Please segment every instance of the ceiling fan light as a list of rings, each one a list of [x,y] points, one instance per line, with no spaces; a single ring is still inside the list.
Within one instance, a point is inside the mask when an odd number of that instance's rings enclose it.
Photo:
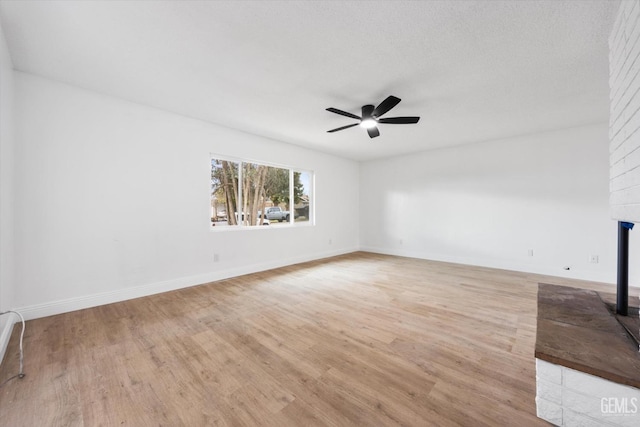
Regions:
[[[369,129],[375,127],[377,123],[376,122],[374,119],[369,118],[361,121],[360,126],[366,129]]]

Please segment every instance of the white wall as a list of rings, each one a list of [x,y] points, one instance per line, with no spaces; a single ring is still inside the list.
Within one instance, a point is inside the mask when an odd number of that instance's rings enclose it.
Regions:
[[[12,64],[2,29],[0,27],[0,312],[10,309],[12,305],[14,280],[13,273],[13,251],[14,247],[13,234],[13,147],[13,86],[13,77]],[[0,362],[5,351],[11,329],[11,315],[0,316]]]
[[[617,223],[610,219],[608,201],[608,125],[602,124],[450,148],[361,164],[361,244],[363,249],[386,253],[615,283]],[[636,232],[632,230],[630,282],[636,285],[640,282],[640,267],[632,262],[639,256]],[[599,255],[599,264],[588,263],[590,255]],[[533,257],[528,256],[528,249],[533,249]]]
[[[610,134],[610,192],[611,216],[619,221],[640,222],[640,57],[640,0],[621,2],[609,41],[610,53]]]
[[[351,251],[358,249],[358,189],[359,167],[357,163],[94,93],[27,74],[15,72],[16,118],[16,271],[15,304],[30,318],[142,295]],[[316,174],[316,226],[221,232],[210,231],[210,152],[313,170]],[[213,253],[219,254],[219,262],[214,262]]]

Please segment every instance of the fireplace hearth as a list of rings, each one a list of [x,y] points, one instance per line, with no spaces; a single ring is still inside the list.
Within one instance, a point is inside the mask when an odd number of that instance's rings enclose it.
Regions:
[[[559,426],[569,425],[640,426],[640,319],[638,315],[638,296],[630,297],[628,314],[624,316],[616,314],[616,294],[547,284],[538,284],[538,316],[535,354],[537,371],[537,390],[536,403],[539,417]]]

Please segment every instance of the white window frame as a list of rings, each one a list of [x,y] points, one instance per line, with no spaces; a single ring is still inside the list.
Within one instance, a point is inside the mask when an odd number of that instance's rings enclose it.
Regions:
[[[224,155],[220,155],[215,153],[210,153],[209,158],[209,169],[210,173],[213,160],[221,160],[231,162],[238,164],[238,184],[237,205],[242,207],[242,188],[244,164],[250,163],[274,168],[285,169],[289,171],[289,201],[291,215],[288,224],[279,224],[276,226],[249,226],[242,224],[227,226],[221,226],[217,227],[213,225],[209,226],[210,230],[217,232],[247,230],[258,230],[287,228],[298,227],[311,227],[315,226],[315,171],[286,165]],[[295,222],[294,173],[298,173],[302,174],[306,173],[310,175],[309,188],[304,188],[308,191],[309,203],[309,217],[307,221]],[[211,186],[209,189],[209,210],[211,213]]]

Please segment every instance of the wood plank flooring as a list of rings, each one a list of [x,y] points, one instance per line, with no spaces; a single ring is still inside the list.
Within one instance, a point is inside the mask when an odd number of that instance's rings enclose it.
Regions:
[[[0,426],[348,426],[455,426],[525,426],[548,425],[535,417],[535,371],[534,356],[537,282],[542,282],[605,289],[602,285],[521,273],[360,252],[80,311],[29,321],[24,339],[26,378],[12,380],[0,389]],[[0,372],[0,382],[16,373],[20,325],[16,326]]]

